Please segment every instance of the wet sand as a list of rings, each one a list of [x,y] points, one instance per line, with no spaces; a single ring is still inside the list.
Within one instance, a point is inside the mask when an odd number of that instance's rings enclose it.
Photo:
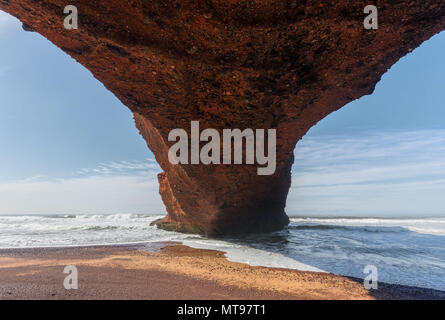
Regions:
[[[196,249],[181,245],[170,243],[151,247],[151,251],[145,251],[139,246],[121,246],[19,249],[0,250],[0,299],[186,299],[201,300],[218,299],[445,299],[445,292],[435,290],[379,283],[379,289],[370,291],[365,289],[362,280],[323,273],[303,272],[294,270],[262,267],[253,267],[246,264],[231,262],[227,260],[222,252]],[[63,272],[66,265],[75,265],[78,270],[79,290],[65,290],[63,283],[66,276]]]

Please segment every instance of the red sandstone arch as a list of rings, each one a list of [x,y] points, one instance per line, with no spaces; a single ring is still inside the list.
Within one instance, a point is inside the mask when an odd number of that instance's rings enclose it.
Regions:
[[[383,0],[377,2],[379,17],[379,30],[364,30],[363,25],[363,8],[368,4],[350,0],[338,1],[311,1],[264,0],[250,1],[180,0],[147,1],[143,0],[73,0],[68,2],[60,0],[0,0],[0,9],[20,18],[28,30],[39,32],[87,68],[134,113],[136,125],[164,171],[159,177],[161,195],[168,212],[167,218],[157,222],[158,226],[166,229],[211,234],[234,232],[267,231],[279,229],[288,223],[285,208],[295,144],[319,120],[353,100],[372,92],[383,73],[400,58],[445,28],[445,2],[434,0]],[[277,170],[274,176],[257,176],[255,166],[241,165],[234,166],[172,165],[167,160],[167,151],[171,143],[167,141],[169,130],[176,128],[189,128],[191,120],[199,120],[202,128],[252,128],[277,129]],[[79,13],[79,30],[68,31],[63,28],[63,8],[68,4],[77,6]]]

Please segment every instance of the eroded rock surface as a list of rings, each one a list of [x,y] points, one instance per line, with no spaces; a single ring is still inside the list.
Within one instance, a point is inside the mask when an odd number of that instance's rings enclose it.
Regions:
[[[382,75],[398,60],[445,27],[445,1],[431,0],[377,0],[379,12],[379,30],[365,30],[363,26],[365,2],[352,0],[312,1],[266,0],[245,1],[195,0],[102,0],[44,0],[0,0],[0,8],[20,19],[28,29],[42,34],[88,69],[134,113],[136,125],[164,171],[159,177],[161,195],[168,212],[168,216],[157,224],[161,228],[208,234],[277,230],[288,224],[284,209],[288,191],[295,144],[319,120],[353,100],[371,93]],[[273,176],[257,176],[255,165],[170,165],[166,153],[172,142],[167,141],[169,130],[176,128],[190,128],[190,120],[199,120],[202,128],[277,129],[277,170]],[[74,4],[79,10],[79,29],[70,31],[63,28],[63,7]]]

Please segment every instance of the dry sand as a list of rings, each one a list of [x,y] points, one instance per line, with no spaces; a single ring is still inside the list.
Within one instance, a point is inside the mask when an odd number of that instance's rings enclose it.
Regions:
[[[89,247],[38,249],[22,249],[0,250],[0,299],[205,299],[377,299],[445,299],[445,292],[419,288],[384,284],[380,283],[378,290],[369,291],[364,288],[361,280],[322,273],[306,272],[285,269],[258,267],[228,261],[222,252],[196,249],[177,244],[164,244],[160,249],[153,252],[143,251],[134,246]],[[74,265],[78,268],[79,290],[66,290],[62,284],[66,275],[63,271],[66,265]]]

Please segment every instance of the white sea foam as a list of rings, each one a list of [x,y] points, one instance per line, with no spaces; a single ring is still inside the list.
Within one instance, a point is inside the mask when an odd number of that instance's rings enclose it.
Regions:
[[[151,242],[163,242],[172,241],[181,242],[191,247],[197,248],[219,250],[225,252],[228,259],[232,261],[247,263],[251,265],[296,269],[306,271],[323,271],[317,268],[296,261],[281,254],[253,248],[243,245],[238,245],[227,241],[207,239],[203,237],[173,232],[168,232],[149,226],[151,222],[162,216],[127,214],[116,214],[112,215],[69,215],[47,216],[0,216],[0,248],[17,248],[75,246],[107,245],[120,244],[131,244]]]
[[[288,228],[276,233],[219,239],[209,239],[201,236],[163,231],[149,225],[162,216],[126,214],[111,215],[9,216],[0,216],[0,248],[54,247],[129,244],[133,243],[148,244],[147,249],[156,242],[180,242],[191,247],[224,251],[229,260],[257,266],[262,266],[334,273],[349,276],[364,277],[363,268],[369,264],[378,266],[380,281],[445,290],[445,218],[409,219],[357,218],[305,218],[293,217]]]
[[[445,235],[445,218],[411,218],[403,219],[371,218],[302,218],[292,217],[291,222],[298,224],[310,223],[311,224],[336,225],[341,226],[356,226],[379,227],[397,227],[404,228],[411,231],[420,233],[438,235]]]

